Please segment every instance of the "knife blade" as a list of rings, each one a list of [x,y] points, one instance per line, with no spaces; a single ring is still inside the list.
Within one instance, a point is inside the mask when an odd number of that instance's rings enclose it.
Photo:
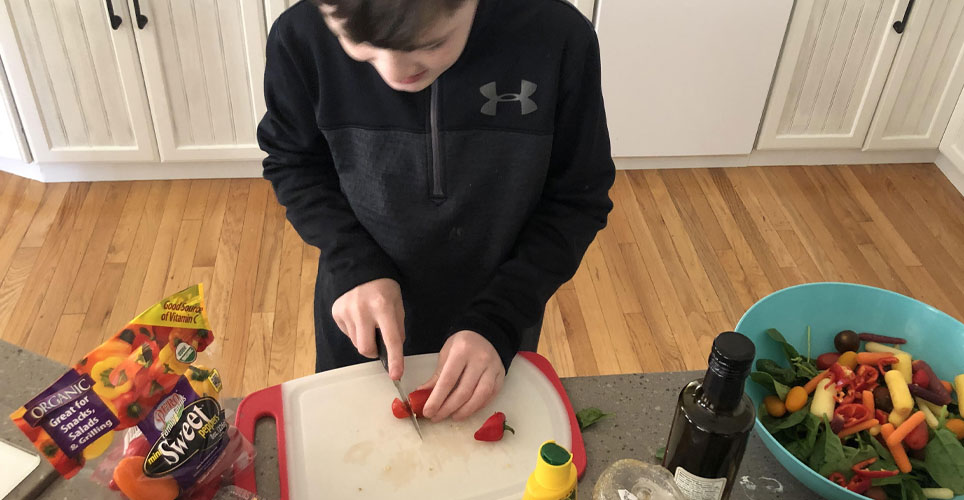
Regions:
[[[387,350],[380,329],[375,329],[375,339],[379,358],[385,370],[386,374],[389,373],[389,368]],[[400,381],[396,380],[392,380],[400,399],[405,405],[410,407],[408,398],[401,388]],[[411,413],[410,418],[421,441],[422,435],[417,419],[413,411]]]

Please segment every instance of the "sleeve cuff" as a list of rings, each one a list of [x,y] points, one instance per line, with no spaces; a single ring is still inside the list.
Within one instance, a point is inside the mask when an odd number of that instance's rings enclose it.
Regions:
[[[394,280],[401,284],[400,274],[391,262],[381,261],[377,260],[369,263],[352,266],[352,269],[339,272],[332,273],[332,282],[334,297],[336,299],[358,286],[365,283],[378,279],[386,278]]]

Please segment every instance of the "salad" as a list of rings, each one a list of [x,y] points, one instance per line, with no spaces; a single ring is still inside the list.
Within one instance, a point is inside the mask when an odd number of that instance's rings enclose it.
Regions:
[[[822,476],[851,491],[878,500],[921,500],[929,498],[951,498],[964,493],[964,426],[959,403],[964,390],[964,374],[957,375],[953,383],[940,379],[924,359],[914,359],[904,339],[846,330],[835,334],[834,341],[835,351],[811,357],[809,329],[807,336],[807,352],[803,354],[787,341],[779,331],[770,328],[766,335],[781,346],[785,360],[759,359],[750,378],[769,392],[758,411],[760,421],[788,452]],[[957,403],[951,393],[957,392]]]

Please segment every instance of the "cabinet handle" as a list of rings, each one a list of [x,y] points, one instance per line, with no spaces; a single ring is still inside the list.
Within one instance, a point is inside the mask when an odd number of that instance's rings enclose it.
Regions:
[[[118,30],[122,23],[122,18],[115,14],[113,7],[112,0],[106,0],[106,5],[110,24],[113,30]]]
[[[139,29],[143,29],[148,22],[148,18],[141,13],[140,2],[139,0],[133,0],[135,12],[136,23]]]
[[[894,30],[899,34],[902,34],[905,30],[912,10],[915,2],[915,0],[909,0],[902,20],[896,21],[893,25]]]

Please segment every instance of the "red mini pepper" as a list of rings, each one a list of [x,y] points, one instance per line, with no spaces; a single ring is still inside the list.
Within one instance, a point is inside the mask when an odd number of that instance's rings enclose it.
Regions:
[[[900,360],[892,355],[891,357],[887,357],[880,360],[877,362],[879,373],[884,374],[888,371],[885,367],[896,363]]]
[[[498,441],[502,439],[505,430],[515,433],[514,429],[506,424],[506,417],[504,413],[500,412],[496,412],[490,416],[474,434],[474,438],[479,441]]]

